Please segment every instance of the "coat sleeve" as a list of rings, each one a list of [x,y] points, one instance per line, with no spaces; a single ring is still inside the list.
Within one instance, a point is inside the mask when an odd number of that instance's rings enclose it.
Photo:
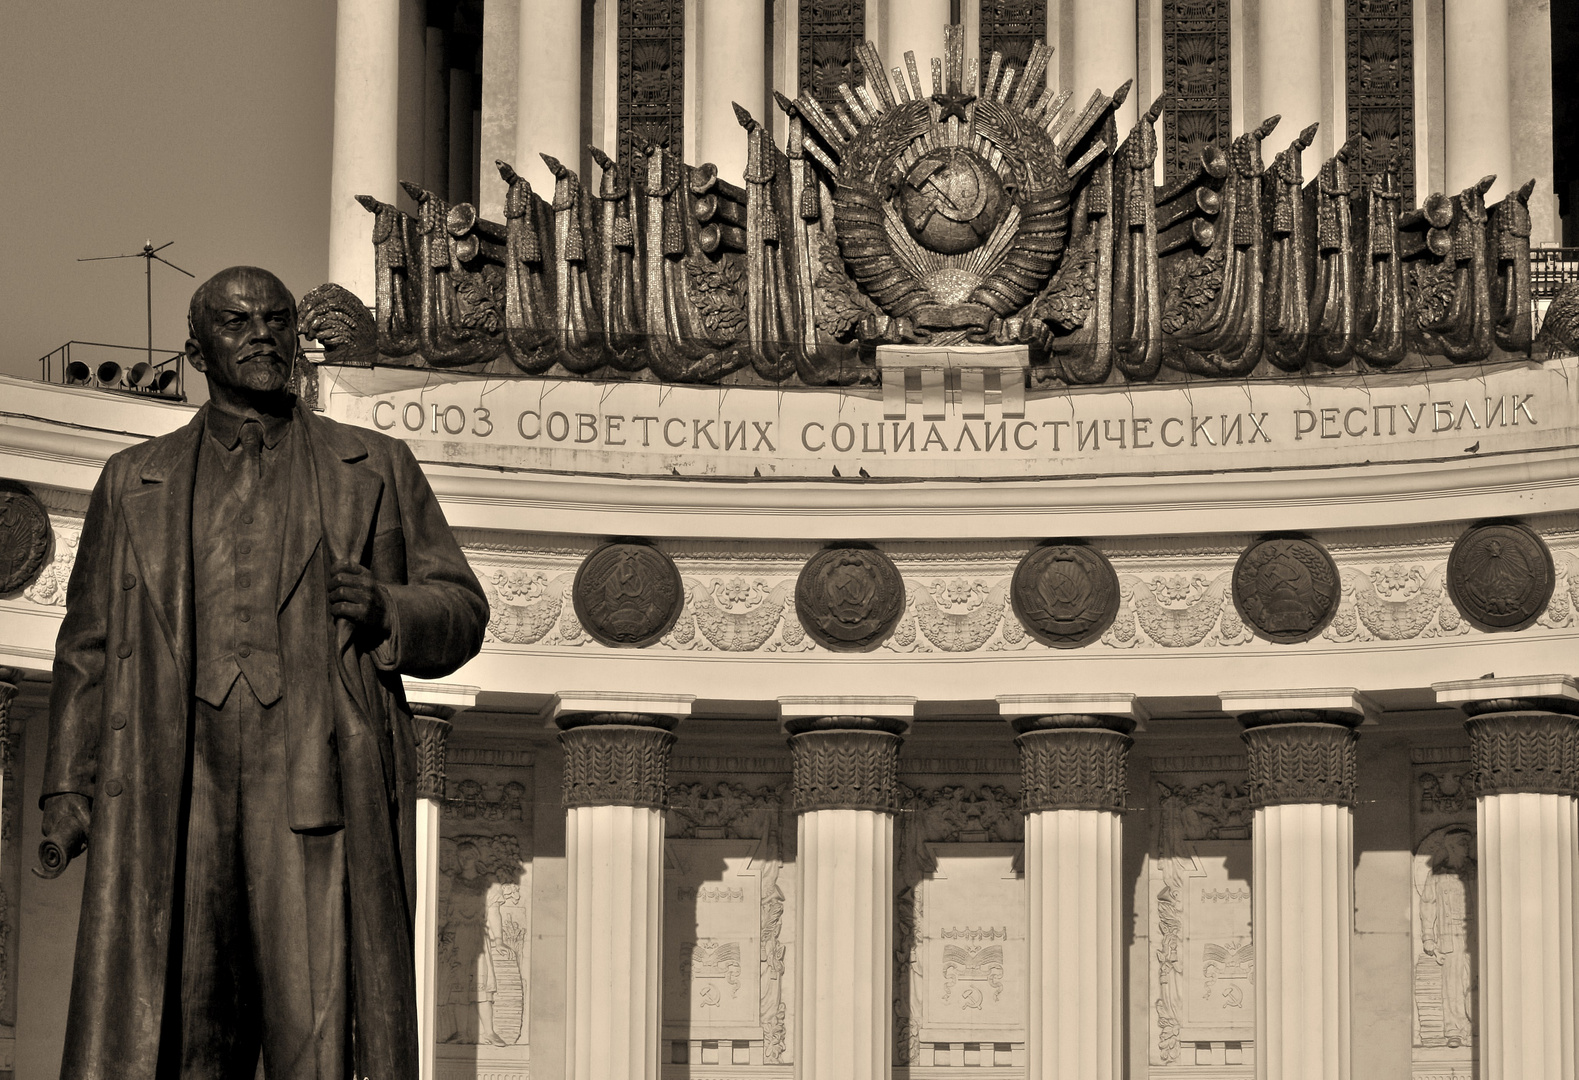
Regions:
[[[385,583],[393,630],[390,640],[373,655],[378,668],[421,678],[443,678],[479,652],[489,617],[488,602],[455,538],[421,469],[404,443],[390,439],[392,466],[397,493],[405,575],[404,584]]]
[[[54,794],[77,793],[92,798],[96,790],[98,741],[101,728],[106,640],[112,584],[109,579],[113,553],[116,502],[112,495],[114,465],[107,464],[92,492],[67,590],[67,611],[57,636],[50,702],[50,725],[40,805]]]

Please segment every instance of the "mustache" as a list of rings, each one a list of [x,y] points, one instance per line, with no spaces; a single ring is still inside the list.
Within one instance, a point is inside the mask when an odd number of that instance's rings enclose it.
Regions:
[[[271,347],[267,347],[250,351],[240,356],[238,362],[244,363],[252,360],[270,358],[282,362],[286,359],[278,349]]]

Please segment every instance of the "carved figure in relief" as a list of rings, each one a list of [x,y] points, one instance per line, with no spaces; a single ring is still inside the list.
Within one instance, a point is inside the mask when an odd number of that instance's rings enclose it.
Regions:
[[[495,874],[480,871],[481,853],[477,844],[468,838],[454,845],[453,866],[444,872],[440,911],[443,980],[439,995],[439,1012],[449,1033],[441,1035],[442,1041],[507,1045],[494,1025],[494,999],[498,983],[493,952],[502,942],[504,929],[501,908],[506,902],[505,890],[515,885],[502,885]]]
[[[1418,1044],[1457,1047],[1470,1044],[1474,1030],[1474,1004],[1476,985],[1476,927],[1477,865],[1474,833],[1467,825],[1453,824],[1434,831],[1419,845],[1414,862],[1414,885],[1417,896],[1421,955],[1416,962],[1416,1028]]]

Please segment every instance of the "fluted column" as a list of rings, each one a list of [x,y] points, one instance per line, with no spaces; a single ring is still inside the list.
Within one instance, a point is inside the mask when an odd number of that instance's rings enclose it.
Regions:
[[[677,725],[689,712],[693,697],[670,695],[635,696],[606,693],[561,693],[554,711],[565,756],[563,798],[566,816],[567,897],[566,1041],[565,1080],[659,1080],[663,842],[668,763]]]
[[[425,31],[424,64],[424,150],[422,184],[425,189],[444,198],[449,198],[450,106],[450,84],[448,58],[447,32],[438,26],[426,26]]]
[[[432,1080],[436,1075],[438,893],[441,820],[446,749],[455,710],[448,706],[413,702],[411,706],[416,730],[418,749],[418,777],[416,822],[417,882],[415,967],[418,1008],[419,1080]]]
[[[1126,0],[1073,0],[1070,10],[1072,23],[1069,89],[1073,90],[1073,103],[1083,103],[1097,88],[1111,95],[1123,82],[1135,79],[1137,72],[1138,43],[1137,5]],[[1118,132],[1126,132],[1135,124],[1137,117],[1136,94],[1132,93],[1115,114]]]
[[[17,683],[21,673],[11,668],[0,667],[0,806],[4,805],[6,789],[6,776],[11,766],[10,727],[10,710],[18,690]],[[3,876],[4,866],[4,845],[0,842],[0,880],[4,880]]]
[[[553,191],[554,177],[540,158],[544,152],[576,171],[581,168],[581,0],[521,0],[519,23],[519,52],[514,167],[540,191]],[[602,147],[613,154],[615,146]]]
[[[765,5],[758,3],[698,3],[697,54],[692,68],[698,81],[696,147],[687,159],[716,164],[720,177],[732,183],[742,185],[747,153],[746,133],[737,120],[731,103],[738,102],[764,124],[770,121],[765,109],[766,94]]]
[[[893,1047],[893,871],[898,752],[915,706],[912,698],[796,698],[780,698],[792,756],[794,800],[798,836],[795,983],[797,1002],[794,1060],[796,1080],[889,1080]]]
[[[457,713],[475,704],[478,687],[408,678],[403,681],[415,728],[418,772],[415,831],[416,853],[415,965],[419,1048],[419,1080],[431,1080],[436,1076],[437,972],[439,919],[438,892],[442,804],[445,794],[445,767],[447,743]]]
[[[1327,51],[1320,47],[1323,36],[1323,5],[1312,0],[1262,0],[1257,37],[1259,76],[1257,89],[1259,112],[1246,126],[1254,126],[1267,116],[1281,115],[1281,131],[1292,133],[1322,119],[1322,60]]]
[[[1443,0],[1445,169],[1446,189],[1456,193],[1488,174],[1496,174],[1499,179],[1485,197],[1489,206],[1520,183],[1512,174],[1512,124],[1508,0]]]
[[[399,91],[399,0],[338,0],[336,18],[335,73],[329,252],[329,276],[371,305],[375,302],[375,277],[371,246],[373,219],[354,199],[363,193],[393,204],[396,198]]]
[[[1025,1075],[1042,1080],[1117,1080],[1123,1063],[1122,936],[1120,910],[1122,828],[1129,736],[1141,715],[1132,695],[999,696],[1000,712],[1016,731],[1022,770],[1021,809],[1025,816],[1025,877],[1027,888],[1028,1006]]]
[[[1353,808],[1355,797],[1357,726],[1366,715],[1362,697],[1351,689],[1223,693],[1220,697],[1225,711],[1239,716],[1247,749],[1248,793],[1253,809],[1252,931],[1256,956],[1256,1077],[1260,1080],[1346,1080],[1351,1074],[1350,962],[1353,901]]]
[[[905,69],[905,51],[912,51],[915,55],[919,77],[925,94],[932,94],[931,59],[944,57],[945,29],[951,23],[952,7],[950,0],[867,0],[867,35],[878,48],[887,67]]]
[[[1477,806],[1478,1053],[1482,1080],[1573,1080],[1579,1068],[1579,999],[1576,895],[1579,879],[1579,685],[1567,675],[1516,679],[1485,679],[1434,685],[1439,703],[1459,704],[1466,712]]]

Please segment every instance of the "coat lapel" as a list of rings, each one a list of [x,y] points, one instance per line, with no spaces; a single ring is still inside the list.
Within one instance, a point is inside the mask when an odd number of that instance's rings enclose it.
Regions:
[[[371,557],[371,546],[376,517],[384,485],[382,478],[365,464],[369,451],[353,429],[328,423],[306,409],[298,409],[298,417],[305,422],[318,491],[318,508],[330,563],[349,560],[367,565]]]
[[[193,561],[191,545],[192,500],[199,443],[203,430],[202,412],[188,425],[158,444],[140,469],[140,486],[123,496],[122,510],[131,544],[172,656],[184,672],[189,664],[193,602]]]

